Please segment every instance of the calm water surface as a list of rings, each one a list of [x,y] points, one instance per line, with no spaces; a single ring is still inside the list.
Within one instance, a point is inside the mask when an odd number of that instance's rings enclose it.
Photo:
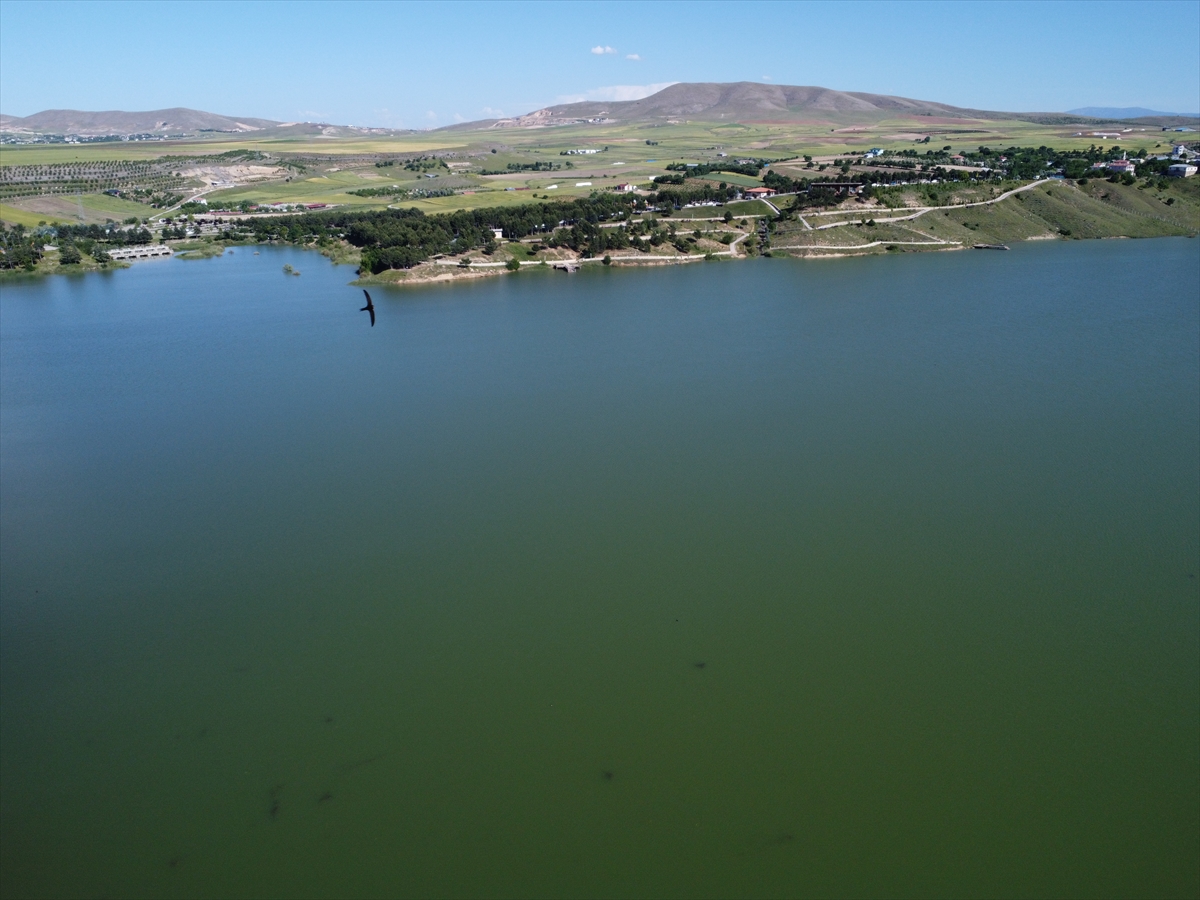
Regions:
[[[376,295],[378,327],[370,329],[348,269],[287,249],[145,264],[109,275],[5,285],[0,293],[0,892],[5,896],[1196,896],[1200,879],[1200,241],[1158,239],[811,263],[771,260],[636,272],[528,273],[470,285]]]

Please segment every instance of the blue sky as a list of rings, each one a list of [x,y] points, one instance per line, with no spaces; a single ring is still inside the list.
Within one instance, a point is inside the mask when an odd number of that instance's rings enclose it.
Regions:
[[[1200,111],[1200,0],[1069,3],[980,2],[688,3],[192,3],[0,2],[0,112],[21,116],[49,108],[140,110],[182,106],[233,115],[412,128],[528,112],[545,105],[579,99],[631,99],[674,81],[760,81],[892,94],[995,110],[1049,111],[1088,106],[1138,106],[1170,111]]]

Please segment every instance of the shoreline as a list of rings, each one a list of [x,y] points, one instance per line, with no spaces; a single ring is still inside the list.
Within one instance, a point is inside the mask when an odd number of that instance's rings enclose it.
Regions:
[[[1137,187],[1095,181],[1089,187],[1057,179],[1040,179],[1009,190],[989,200],[933,206],[846,205],[821,211],[782,211],[777,217],[747,216],[698,220],[661,213],[642,214],[635,222],[651,221],[665,238],[661,244],[626,249],[600,256],[548,242],[540,235],[494,243],[485,248],[474,246],[456,256],[434,255],[405,268],[388,268],[372,275],[361,268],[365,249],[352,245],[340,235],[302,243],[284,238],[223,240],[212,236],[166,242],[180,259],[212,258],[233,247],[286,246],[320,253],[336,265],[357,265],[355,286],[398,287],[440,284],[511,274],[532,268],[579,270],[584,266],[655,267],[764,256],[812,260],[909,253],[938,252],[1044,241],[1126,239],[1200,235],[1200,184],[1183,186],[1167,203]],[[45,252],[34,269],[0,269],[0,282],[56,274],[75,275],[130,267],[130,262],[114,260],[100,263],[85,256],[82,264],[60,266],[57,249]],[[621,227],[620,220],[600,227]]]
[[[790,247],[772,248],[755,255],[713,255],[614,257],[606,264],[602,258],[523,262],[518,270],[510,270],[502,263],[468,266],[423,264],[408,270],[390,269],[376,275],[360,275],[347,283],[354,287],[398,288],[471,281],[517,274],[521,271],[564,272],[555,262],[569,263],[578,270],[599,266],[624,269],[657,268],[709,262],[729,262],[760,258],[804,261],[837,260],[918,253],[970,251],[981,247],[959,243],[930,244],[913,241],[907,248],[900,242],[875,241],[865,245]],[[104,265],[90,261],[86,263],[63,266],[53,262],[53,267],[39,267],[32,271],[21,269],[0,269],[0,284],[62,275],[73,276],[110,273],[134,267],[132,262],[115,260]],[[337,259],[320,248],[279,243],[214,242],[211,250],[187,249],[166,257],[135,262],[164,262],[174,259],[189,261],[222,257],[228,249],[254,247],[299,250],[306,253],[316,252],[330,260],[331,266],[352,265],[353,261]],[[1074,239],[1078,241],[1145,240],[1173,237],[1195,239],[1200,233],[1134,237],[1123,235]],[[1017,246],[1027,243],[1068,242],[1072,239],[1056,235],[1038,235],[1007,243]]]

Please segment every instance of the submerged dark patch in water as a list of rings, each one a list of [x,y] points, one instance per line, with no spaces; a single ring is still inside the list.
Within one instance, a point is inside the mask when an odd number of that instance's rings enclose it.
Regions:
[[[1118,242],[809,264],[780,260],[651,272],[582,272],[569,283],[528,274],[442,290],[382,291],[376,329],[363,329],[351,272],[287,251],[130,268],[103,278],[52,280],[0,290],[0,528],[0,701],[3,705],[2,896],[156,895],[169,877],[197,896],[254,892],[429,896],[682,894],[698,896],[1096,894],[1197,896],[1200,685],[1195,589],[1200,551],[1200,241]],[[303,280],[278,278],[283,261],[306,271]]]

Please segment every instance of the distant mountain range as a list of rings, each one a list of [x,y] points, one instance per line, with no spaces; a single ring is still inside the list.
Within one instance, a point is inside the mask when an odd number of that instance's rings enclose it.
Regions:
[[[1085,107],[1069,110],[1067,112],[1083,116],[1119,120],[1152,117],[1200,118],[1200,114],[1194,113],[1176,113],[1159,111],[1138,107],[1121,108],[1107,107]]]
[[[966,108],[897,96],[832,90],[822,87],[739,82],[735,83],[677,83],[641,100],[573,103],[551,106],[517,117],[462,123],[441,130],[474,130],[484,128],[527,128],[599,121],[619,123],[695,120],[708,122],[753,123],[816,121],[870,122],[890,118],[918,117],[1026,120],[1048,124],[1089,124],[1105,121],[1134,121],[1149,125],[1195,124],[1195,118],[1137,108],[1088,107],[1060,113],[1013,113]],[[388,133],[390,129],[370,129],[314,123],[296,123],[249,117],[233,117],[183,108],[174,108],[144,112],[48,110],[25,117],[0,115],[0,131],[17,134],[74,135],[84,137],[143,134],[166,135],[195,135],[206,132],[245,133],[281,129],[333,136],[348,133]]]
[[[72,110],[47,110],[25,117],[0,115],[0,130],[21,133],[99,136],[114,134],[190,134],[203,131],[238,132],[249,132],[283,124],[276,121],[249,117],[237,118],[183,108],[173,108],[141,112],[106,111],[92,112]]]
[[[807,120],[862,122],[898,117],[925,117],[1031,121],[1046,124],[1067,124],[1093,117],[1074,112],[1041,112],[1019,113],[963,108],[941,103],[889,95],[839,91],[817,86],[794,86],[744,82],[730,83],[677,83],[641,100],[602,102],[589,101],[547,107],[522,116],[473,122],[449,127],[454,130],[517,127],[537,127],[593,121],[630,122],[659,122],[689,119],[710,122],[793,122]]]
[[[581,102],[552,106],[512,119],[495,120],[497,125],[545,125],[571,119],[605,118],[623,122],[650,120],[693,118],[708,121],[731,121],[795,120],[830,114],[862,115],[870,117],[892,115],[926,115],[959,117],[979,113],[939,103],[886,95],[837,91],[821,87],[776,85],[753,82],[731,83],[677,83],[641,100],[606,102]]]

